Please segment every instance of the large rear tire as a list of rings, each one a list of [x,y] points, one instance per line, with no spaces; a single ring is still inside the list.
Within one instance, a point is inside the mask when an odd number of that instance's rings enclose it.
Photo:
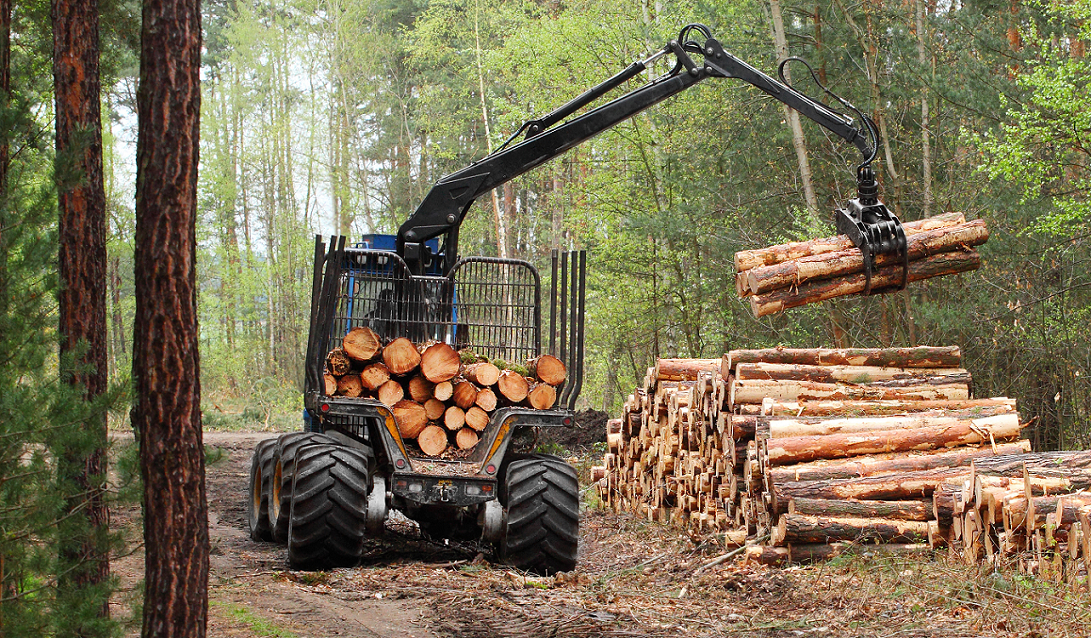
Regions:
[[[273,539],[283,544],[287,541],[290,515],[292,475],[296,453],[301,446],[315,443],[332,444],[337,441],[325,435],[307,432],[295,432],[279,436],[277,440],[273,456],[269,498],[267,509],[269,525]]]
[[[363,451],[338,445],[314,444],[300,447],[295,455],[288,541],[289,564],[295,569],[309,570],[356,565],[362,555],[367,526],[367,505],[370,488],[368,456]]]
[[[577,562],[579,534],[579,489],[576,471],[561,459],[546,455],[535,455],[529,458],[509,462],[500,491],[500,500],[507,512],[504,533],[497,547],[501,561],[524,570],[544,575],[573,570]]]
[[[268,507],[273,467],[273,458],[277,441],[273,439],[266,439],[256,445],[252,458],[249,479],[248,522],[250,536],[253,541],[267,541],[272,540],[272,532],[269,522]]]

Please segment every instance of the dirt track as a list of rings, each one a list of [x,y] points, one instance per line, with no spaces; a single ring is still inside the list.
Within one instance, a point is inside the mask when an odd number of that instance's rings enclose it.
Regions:
[[[250,541],[246,527],[245,497],[251,451],[255,442],[274,435],[266,433],[205,433],[206,445],[223,450],[222,458],[206,468],[212,545],[209,636],[291,638],[345,636],[405,638],[482,638],[528,636],[1019,636],[1036,635],[1038,621],[1020,622],[1004,599],[989,599],[991,590],[936,562],[897,564],[871,562],[780,571],[731,561],[707,570],[695,569],[722,551],[707,539],[692,539],[673,529],[598,510],[585,513],[582,521],[579,571],[554,578],[533,578],[490,562],[489,549],[475,544],[443,546],[422,539],[412,523],[388,523],[385,538],[370,542],[360,567],[313,573],[289,571],[283,546]],[[124,618],[143,564],[140,553],[113,561],[113,569],[129,592],[120,594],[115,616]],[[135,511],[115,513],[115,523],[135,529]],[[1044,630],[1040,635],[1072,635]]]

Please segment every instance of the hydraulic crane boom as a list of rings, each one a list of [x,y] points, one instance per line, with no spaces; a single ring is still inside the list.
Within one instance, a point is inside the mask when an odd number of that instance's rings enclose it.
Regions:
[[[870,293],[870,272],[875,254],[892,253],[905,256],[905,237],[899,221],[877,198],[877,185],[870,165],[879,143],[876,126],[854,106],[835,96],[842,105],[858,114],[859,121],[803,94],[782,81],[775,80],[726,51],[705,25],[689,25],[682,30],[679,37],[645,60],[638,61],[545,116],[525,123],[501,148],[476,163],[441,178],[398,231],[397,251],[415,273],[423,273],[427,265],[437,263],[443,273],[456,261],[459,228],[468,209],[479,196],[539,166],[649,108],[709,78],[733,78],[747,82],[857,147],[863,159],[857,170],[858,196],[837,212],[837,229],[848,235],[864,253]],[[672,54],[677,61],[671,71],[632,91],[572,119],[563,120],[646,69],[656,60]],[[439,252],[432,255],[424,241],[444,235]],[[525,139],[515,144],[510,143],[525,132]],[[703,43],[690,37],[695,33],[704,39]],[[694,54],[704,59],[701,65],[694,61]]]

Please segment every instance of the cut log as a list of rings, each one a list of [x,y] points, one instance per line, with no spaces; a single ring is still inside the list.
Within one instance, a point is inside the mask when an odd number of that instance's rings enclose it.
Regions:
[[[794,481],[815,481],[853,478],[954,467],[967,467],[971,462],[998,455],[1019,454],[1030,450],[1030,441],[1024,440],[1013,443],[1002,443],[995,446],[967,447],[920,452],[862,456],[841,460],[824,460],[772,468],[767,469],[769,480],[775,483]]]
[[[447,407],[443,416],[444,421],[444,425],[448,430],[457,431],[465,425],[465,411],[456,405]]]
[[[734,258],[735,272],[743,272],[755,267],[772,265],[793,259],[851,249],[855,246],[845,235],[839,235],[833,237],[783,244],[759,249],[735,252]],[[907,236],[912,234],[940,228],[952,227],[965,222],[965,216],[961,213],[947,213],[923,220],[904,222],[903,227]]]
[[[473,448],[479,442],[480,438],[477,432],[471,428],[467,427],[463,427],[456,433],[456,444],[459,449],[464,450]]]
[[[464,377],[479,387],[488,387],[496,384],[500,373],[499,367],[489,362],[478,362],[466,366],[463,373]]]
[[[960,368],[906,368],[875,366],[809,365],[773,363],[740,363],[735,368],[735,379],[740,381],[749,380],[782,380],[815,382],[820,383],[877,384],[896,381],[903,381],[910,385],[944,383],[969,383],[971,378],[967,370]]]
[[[420,431],[417,437],[417,441],[418,445],[425,454],[429,456],[436,456],[444,452],[448,446],[448,439],[447,432],[442,428],[435,425],[428,425]]]
[[[746,291],[750,294],[759,294],[790,286],[797,286],[818,279],[828,279],[864,272],[863,252],[854,247],[846,250],[799,258],[770,266],[759,266],[746,271]],[[911,262],[932,255],[984,244],[990,235],[983,220],[973,220],[956,226],[914,234],[907,237],[907,248],[908,258]],[[874,261],[878,267],[898,263],[895,254],[877,255]]]
[[[360,374],[362,384],[367,391],[374,391],[391,379],[388,370],[384,364],[377,362],[364,367]]]
[[[751,296],[751,310],[755,317],[761,317],[799,306],[863,292],[866,286],[865,275],[859,274],[828,280],[817,280],[800,285]],[[981,266],[980,254],[972,250],[960,250],[933,255],[909,263],[908,282],[915,282],[931,278],[956,274],[975,270]],[[874,290],[894,285],[901,281],[901,267],[888,266],[876,269],[871,280]]]
[[[448,344],[440,342],[436,342],[426,345],[421,351],[420,366],[423,377],[434,384],[451,380],[459,374],[461,367],[461,360],[458,352]]]
[[[1091,506],[1091,494],[1083,493],[1031,497],[1032,507],[1028,507],[1027,500],[1024,495],[1020,494],[1004,499],[1003,510],[1005,528],[1012,530],[1027,526],[1028,512],[1033,511],[1034,520],[1033,528],[1037,529],[1045,524],[1047,516],[1056,512],[1059,504],[1063,504],[1063,508],[1060,523],[1067,526],[1078,520],[1079,510],[1085,507]]]
[[[529,390],[526,401],[531,408],[542,410],[546,410],[550,409],[555,405],[557,398],[556,390],[554,386],[545,382],[533,384]]]
[[[1021,426],[1017,418],[1013,420],[1008,414],[971,421],[961,421],[954,425],[939,427],[807,437],[794,437],[769,440],[767,461],[770,467],[824,459],[841,458],[861,455],[936,449],[1010,440],[1018,438]]]
[[[345,354],[350,358],[356,361],[363,362],[371,361],[379,356],[382,350],[382,344],[378,335],[368,327],[354,327],[343,337],[342,348]]]
[[[524,377],[516,372],[511,370],[505,370],[500,373],[496,386],[502,396],[508,401],[513,404],[517,404],[523,401],[526,397],[529,390],[529,385]]]
[[[942,347],[919,346],[907,348],[863,348],[829,349],[825,348],[809,349],[781,348],[741,350],[731,350],[721,358],[720,372],[725,380],[739,363],[770,363],[827,366],[831,365],[897,367],[902,368],[945,368],[961,366],[960,348],[956,346]]]
[[[699,359],[670,358],[666,359],[658,359],[654,368],[654,379],[661,381],[695,381],[699,372],[708,371],[714,372],[720,370],[720,359]]]
[[[729,387],[729,405],[748,403],[759,404],[766,398],[778,401],[856,400],[966,400],[969,396],[969,386],[964,383],[911,385],[898,387],[885,387],[880,384],[866,385],[833,384],[798,381],[769,381],[757,380],[743,381],[733,380]]]
[[[489,422],[489,415],[478,406],[474,406],[465,411],[465,424],[469,427],[479,432],[485,429]]]
[[[963,412],[972,410],[978,412],[980,416],[987,416],[1016,410],[1016,400],[1001,397],[986,399],[970,399],[963,401],[882,400],[878,401],[859,400],[855,401],[847,400],[789,402],[771,401],[767,408],[769,416],[812,417],[835,416],[874,416],[941,411]],[[743,404],[747,409],[743,414],[759,414],[762,408],[754,404]]]
[[[433,398],[433,394],[434,384],[422,376],[417,376],[411,377],[406,385],[410,399],[422,404]]]
[[[943,427],[967,421],[976,421],[980,419],[969,419],[947,416],[914,415],[905,416],[862,417],[841,419],[833,418],[810,422],[797,419],[772,419],[768,420],[769,430],[769,438],[777,438],[839,434],[914,429],[925,427]],[[1018,414],[1013,412],[983,418],[998,420],[1006,420],[1018,422]]]
[[[395,380],[389,380],[380,386],[376,392],[378,400],[389,407],[393,406],[404,399],[404,390],[401,384]]]
[[[427,416],[430,421],[438,421],[443,418],[447,407],[443,402],[434,398],[432,398],[427,400],[424,404],[425,411]]]
[[[996,457],[987,460],[983,459],[975,464],[980,472],[991,475],[1016,476],[1021,476],[1022,467],[1026,466],[1030,473],[1039,476],[1070,476],[1069,470],[1082,469],[1091,469],[1091,451],[1061,451],[1057,452],[1045,452],[1030,454],[1014,454],[1010,456]]]
[[[895,500],[891,501],[877,500],[821,499],[801,497],[794,497],[788,500],[787,513],[831,517],[884,518],[897,520],[926,521],[932,519],[932,503],[919,500]]]
[[[356,374],[347,374],[337,379],[337,393],[343,396],[350,397],[358,397],[363,393],[363,388],[360,376]]]
[[[526,362],[526,368],[530,376],[550,385],[555,386],[561,385],[567,379],[567,370],[565,364],[558,358],[548,354],[544,354],[531,360]]]
[[[893,500],[922,499],[931,497],[938,485],[970,475],[968,468],[943,468],[939,469],[867,477],[821,481],[809,481],[773,483],[771,487],[772,510],[776,513],[788,512],[788,502],[794,498],[875,500]]]
[[[747,547],[745,552],[746,562],[760,564],[770,566],[782,566],[788,564],[790,560],[790,550],[786,547],[775,547],[763,545],[755,545]]]
[[[420,364],[421,356],[416,347],[409,339],[402,337],[389,343],[382,351],[383,360],[392,376],[402,376],[413,372]]]
[[[454,382],[454,386],[452,399],[456,405],[464,410],[468,409],[475,404],[478,392],[478,388],[470,382],[463,379],[459,379]]]
[[[491,412],[496,409],[498,400],[495,392],[490,387],[485,387],[478,391],[474,404],[487,412]]]
[[[433,394],[434,398],[445,402],[451,399],[453,395],[453,383],[450,381],[444,381],[436,384],[433,390]]]
[[[894,543],[916,543],[927,542],[928,534],[928,522],[875,518],[825,517],[797,514],[784,514],[780,518],[776,526],[771,533],[771,543],[777,546],[782,546],[787,543],[827,543],[833,541],[878,541]]]
[[[324,390],[324,394],[331,397],[337,393],[338,385],[338,379],[331,374],[323,374]]]
[[[415,439],[429,423],[423,406],[410,400],[400,400],[391,408],[402,439]]]
[[[328,373],[338,377],[347,374],[351,368],[351,361],[341,348],[335,348],[329,352],[326,358],[326,370]]]
[[[871,544],[864,545],[853,542],[835,542],[833,543],[792,543],[788,545],[790,562],[794,564],[804,564],[825,562],[844,555],[857,554],[905,555],[910,556],[915,556],[928,553],[932,549],[927,543],[887,543],[879,545]]]

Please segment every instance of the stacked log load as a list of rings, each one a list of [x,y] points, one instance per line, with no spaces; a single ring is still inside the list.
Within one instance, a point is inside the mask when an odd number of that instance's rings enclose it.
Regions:
[[[459,451],[471,450],[476,446],[494,411],[505,406],[520,406],[543,410],[552,409],[568,373],[563,362],[550,355],[542,355],[522,364],[484,358],[468,350],[458,351],[443,342],[414,343],[405,338],[397,338],[384,345],[376,333],[365,327],[355,327],[345,335],[341,345],[328,353],[324,378],[326,395],[376,399],[392,409],[402,440],[416,443],[422,453],[430,457],[457,456]]]
[[[780,312],[786,309],[865,291],[867,284],[862,253],[845,235],[737,252],[735,258],[737,292],[740,296],[749,298],[753,314],[758,317]],[[989,235],[983,220],[967,221],[962,213],[948,213],[923,220],[907,222],[903,225],[906,234],[908,270],[905,274],[908,283],[977,269],[982,261],[973,247],[986,243]],[[894,255],[879,255],[870,282],[873,290],[902,284],[903,267]]]
[[[882,551],[915,552],[948,546],[968,557],[997,559],[1038,548],[1062,547],[1066,555],[1085,556],[1091,496],[1078,492],[1091,484],[1091,452],[1031,454],[1013,398],[973,399],[971,375],[962,366],[958,347],[921,347],[901,349],[798,349],[732,350],[720,359],[662,359],[648,371],[643,384],[626,401],[622,418],[609,421],[604,464],[592,470],[604,502],[618,511],[631,511],[650,520],[686,525],[696,533],[720,533],[729,544],[749,541],[748,558],[772,564],[827,559],[860,542],[882,543]]]

